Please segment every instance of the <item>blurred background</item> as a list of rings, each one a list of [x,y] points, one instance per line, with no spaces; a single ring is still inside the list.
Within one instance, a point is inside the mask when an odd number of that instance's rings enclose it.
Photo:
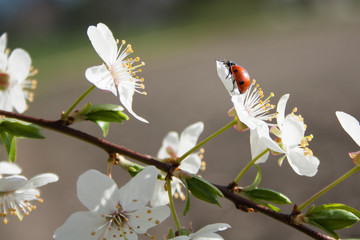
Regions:
[[[83,75],[87,67],[100,64],[101,60],[94,51],[86,34],[87,27],[102,22],[108,25],[115,37],[131,43],[135,52],[133,57],[139,56],[146,63],[141,76],[145,78],[147,96],[135,95],[133,108],[136,113],[150,121],[148,125],[133,119],[123,124],[111,124],[108,140],[145,154],[156,155],[164,136],[171,130],[180,132],[187,126],[197,121],[204,121],[205,129],[200,139],[205,138],[231,121],[226,112],[232,105],[228,94],[216,73],[215,59],[232,60],[243,66],[262,87],[266,95],[274,91],[273,105],[284,93],[290,93],[287,112],[296,106],[308,125],[307,133],[315,135],[310,147],[321,162],[318,173],[315,177],[309,178],[296,175],[285,160],[281,169],[277,164],[277,158],[273,156],[264,164],[260,165],[263,175],[262,187],[272,188],[285,194],[295,203],[300,203],[354,166],[347,153],[360,149],[341,128],[335,116],[335,111],[342,110],[360,119],[359,105],[360,5],[357,0],[320,0],[316,1],[284,0],[231,1],[199,0],[116,0],[93,1],[87,0],[0,0],[0,33],[8,31],[8,47],[12,49],[20,47],[26,49],[32,57],[34,67],[38,69],[38,87],[35,91],[35,98],[26,114],[54,120],[59,118],[61,112],[69,107],[90,85]],[[19,142],[17,162],[23,169],[23,174],[29,178],[42,172],[53,172],[59,175],[60,181],[42,188],[43,204],[38,204],[37,209],[19,223],[16,218],[10,218],[8,225],[0,225],[1,239],[51,239],[54,231],[74,212],[86,210],[76,197],[76,182],[79,175],[91,168],[106,172],[107,155],[101,150],[58,133],[44,130],[47,141],[23,140]],[[231,224],[232,228],[221,233],[225,239],[308,239],[308,237],[261,214],[239,212],[226,200],[221,200],[222,209],[192,198],[190,214],[181,218],[182,225],[187,226],[191,220],[195,231],[208,224],[222,222]],[[231,181],[250,159],[249,146],[249,132],[239,133],[234,130],[229,130],[205,145],[206,171],[200,174],[210,181],[225,185]],[[360,210],[360,174],[356,174],[316,201],[316,204],[341,202]],[[109,93],[94,90],[79,106],[83,106],[86,102],[119,104],[118,99]],[[169,227],[176,227],[170,217],[160,228],[148,231],[161,239]],[[350,229],[338,231],[341,237],[348,238],[360,237],[359,223]],[[102,132],[93,124],[81,123],[73,126],[100,137]],[[127,173],[114,167],[113,175],[120,187],[130,179]],[[244,177],[240,185],[246,186],[251,183],[256,173],[252,169]],[[185,205],[179,201],[176,206],[180,213]],[[285,212],[291,212],[291,206],[283,206]],[[2,157],[7,158],[3,148]]]

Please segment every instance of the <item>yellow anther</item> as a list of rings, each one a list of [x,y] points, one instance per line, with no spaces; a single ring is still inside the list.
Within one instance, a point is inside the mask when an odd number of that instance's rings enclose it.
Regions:
[[[135,59],[136,62],[140,61],[140,59],[141,58],[137,57]]]
[[[5,218],[3,221],[3,224],[7,224],[8,222],[7,218],[6,220]]]
[[[147,95],[147,92],[142,92],[143,95]]]
[[[122,40],[122,44],[125,44],[127,42],[124,40]]]
[[[143,89],[145,89],[145,85],[144,84],[140,84],[140,88]]]
[[[144,78],[140,78],[140,82],[144,82]]]
[[[297,112],[297,111],[298,110],[296,106],[293,110],[294,113]]]

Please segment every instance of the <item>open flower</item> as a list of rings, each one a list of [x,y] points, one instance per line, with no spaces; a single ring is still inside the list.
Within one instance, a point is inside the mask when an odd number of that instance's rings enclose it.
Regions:
[[[337,110],[336,115],[340,123],[343,128],[350,136],[355,142],[359,147],[360,145],[360,126],[358,120],[356,119],[352,116],[344,112],[338,111]],[[356,151],[358,152],[353,152],[349,153],[350,156],[353,160],[356,165],[360,166],[360,151]]]
[[[95,50],[104,62],[104,64],[88,68],[85,73],[86,78],[98,88],[103,90],[112,92],[114,95],[119,97],[120,101],[131,114],[140,121],[147,122],[145,119],[135,114],[132,108],[133,95],[136,92],[146,95],[146,92],[141,92],[137,89],[144,89],[143,78],[140,78],[135,74],[142,71],[140,69],[136,70],[139,67],[144,65],[144,63],[134,66],[134,63],[139,62],[140,58],[138,57],[134,58],[127,58],[129,54],[134,53],[130,44],[128,44],[123,50],[122,47],[127,43],[123,40],[118,48],[118,44],[109,28],[104,23],[100,23],[95,26],[89,26],[87,33],[90,40]]]
[[[239,131],[244,131],[250,128],[250,138],[252,159],[256,158],[259,154],[263,153],[267,148],[277,152],[279,149],[278,145],[270,138],[269,129],[268,125],[272,125],[267,121],[271,121],[275,117],[275,113],[269,112],[276,107],[270,103],[270,99],[275,95],[272,93],[264,100],[264,93],[254,79],[250,85],[248,90],[242,95],[234,85],[231,79],[228,78],[229,74],[229,68],[221,61],[216,61],[218,75],[231,97],[231,101],[233,102],[234,108],[229,111],[229,116],[237,117],[239,121],[235,128]],[[262,157],[258,159],[256,163],[263,163],[268,159],[269,153],[265,153]]]
[[[17,112],[22,113],[26,110],[27,106],[26,100],[31,101],[33,100],[33,95],[30,90],[35,89],[36,85],[36,81],[28,78],[36,74],[36,70],[31,70],[31,59],[29,55],[25,50],[17,48],[12,51],[10,55],[8,55],[9,50],[6,50],[7,34],[5,33],[0,36],[0,109],[8,111],[12,111],[14,108]]]
[[[317,172],[318,167],[320,163],[318,159],[313,155],[312,151],[308,148],[309,142],[313,139],[313,135],[305,136],[306,125],[304,123],[303,118],[299,115],[295,115],[296,109],[291,113],[285,116],[285,112],[286,104],[289,98],[289,94],[285,94],[279,101],[277,109],[278,114],[277,117],[278,129],[273,127],[272,132],[279,138],[278,141],[282,149],[280,152],[285,153],[284,157],[280,161],[280,166],[283,159],[286,157],[290,165],[297,174],[306,176],[310,177],[314,176]]]
[[[160,159],[170,159],[170,161],[174,161],[178,157],[182,156],[184,154],[189,150],[196,145],[198,138],[203,131],[205,125],[201,122],[197,122],[184,129],[179,137],[178,133],[173,131],[169,132],[163,140],[162,145],[158,153],[157,157]],[[155,189],[153,196],[150,202],[152,206],[160,206],[168,204],[169,200],[167,191],[165,188],[165,181],[161,180],[156,180]],[[201,154],[197,153],[191,154],[183,160],[178,168],[182,170],[191,174],[196,174],[199,170],[201,166]],[[178,196],[183,199],[185,197],[181,190],[182,186],[182,182],[177,178],[173,176],[171,183],[172,190],[172,194]]]
[[[134,240],[138,239],[137,234],[144,234],[150,228],[159,224],[170,215],[170,209],[166,206],[151,208],[145,206],[153,194],[154,184],[158,174],[158,170],[153,165],[145,168],[140,172],[125,185],[119,189],[113,179],[95,170],[89,170],[80,176],[77,183],[77,191],[79,200],[90,210],[86,212],[77,212],[70,216],[64,224],[56,230],[53,237],[57,240],[87,240],[92,239],[96,240],[103,239],[119,239]]]
[[[188,236],[179,236],[171,239],[176,240],[223,240],[223,236],[222,238],[219,234],[214,233],[217,231],[223,231],[231,227],[230,225],[223,223],[219,223],[215,224],[211,224],[204,227],[194,233],[192,233]]]
[[[18,175],[14,175],[0,178],[0,217],[3,217],[3,223],[6,224],[8,215],[13,215],[17,216],[22,221],[23,215],[27,215],[37,207],[29,202],[36,200],[40,202],[44,201],[40,198],[40,191],[36,188],[46,185],[46,184],[58,181],[58,176],[54,174],[48,173],[38,175],[29,180],[23,176]]]

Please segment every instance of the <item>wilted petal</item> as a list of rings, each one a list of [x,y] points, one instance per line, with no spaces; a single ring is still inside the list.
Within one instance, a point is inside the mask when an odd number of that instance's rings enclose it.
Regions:
[[[119,190],[119,197],[121,205],[125,211],[130,212],[141,208],[147,204],[153,195],[155,183],[157,176],[159,172],[154,166],[149,166],[145,168],[134,177],[125,185]]]
[[[360,126],[358,120],[356,119],[352,116],[344,112],[338,111],[337,110],[336,115],[340,123],[344,129],[358,145],[359,147],[360,145]]]
[[[79,199],[82,203],[85,206],[91,211],[98,211],[101,213],[109,213],[113,211],[118,202],[118,188],[114,180],[96,170],[88,170],[80,176],[77,182],[77,194]]]

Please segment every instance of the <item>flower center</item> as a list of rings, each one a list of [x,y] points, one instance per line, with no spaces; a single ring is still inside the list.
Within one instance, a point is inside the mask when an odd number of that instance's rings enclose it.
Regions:
[[[270,94],[266,99],[262,99],[264,98],[264,94],[262,90],[259,85],[260,84],[256,84],[255,78],[245,94],[244,106],[248,113],[250,117],[252,117],[265,121],[270,121],[275,117],[275,113],[270,113],[270,110],[274,109],[276,105],[270,104],[270,100],[273,96],[274,98],[274,93],[270,93]]]
[[[5,90],[9,87],[9,78],[10,78],[9,74],[0,72],[0,90],[4,91]]]

